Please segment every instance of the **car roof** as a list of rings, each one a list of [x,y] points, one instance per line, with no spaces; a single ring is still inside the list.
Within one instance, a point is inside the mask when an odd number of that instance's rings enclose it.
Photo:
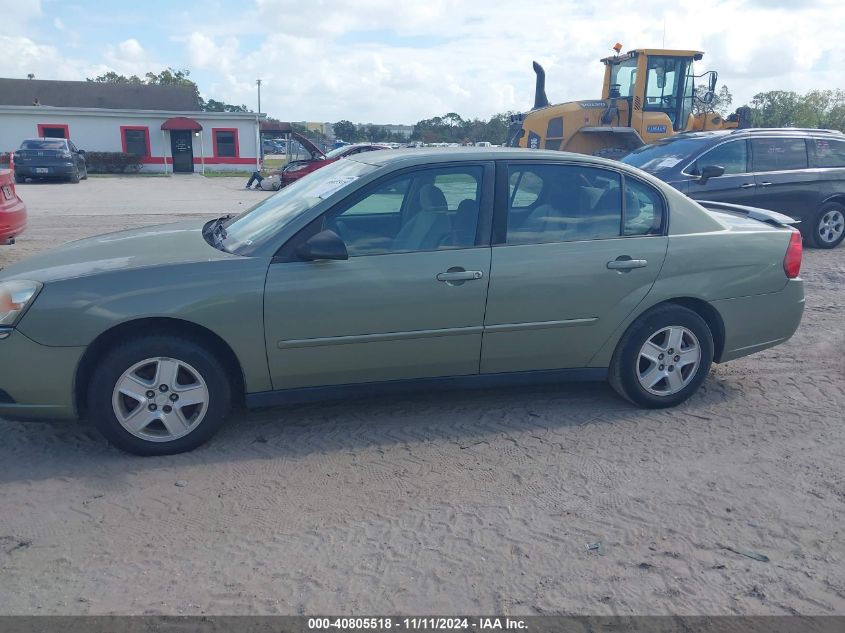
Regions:
[[[616,161],[585,155],[559,151],[504,147],[448,147],[442,148],[395,149],[389,152],[370,152],[345,158],[374,166],[381,166],[397,163],[406,163],[410,165],[432,163],[443,163],[455,161],[523,160],[534,160],[576,162],[582,162],[586,164],[600,164],[628,168],[628,166]]]
[[[785,128],[738,128],[730,130],[720,130],[689,132],[680,133],[674,136],[661,139],[655,143],[667,143],[684,140],[699,140],[704,141],[725,138],[744,138],[762,135],[793,137],[817,136],[822,135],[834,138],[842,137],[843,133],[837,130],[809,128],[795,128],[787,127]]]

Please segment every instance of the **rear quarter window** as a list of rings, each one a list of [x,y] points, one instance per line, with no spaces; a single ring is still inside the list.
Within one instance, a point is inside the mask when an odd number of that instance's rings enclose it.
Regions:
[[[845,141],[822,139],[814,139],[812,142],[814,146],[816,167],[845,167]]]
[[[662,195],[652,187],[630,177],[625,177],[625,197],[623,231],[624,236],[634,236],[661,235],[663,229],[665,213],[665,206]]]

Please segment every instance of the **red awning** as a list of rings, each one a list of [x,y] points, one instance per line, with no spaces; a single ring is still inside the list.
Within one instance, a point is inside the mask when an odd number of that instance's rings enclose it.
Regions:
[[[186,117],[174,117],[166,120],[161,126],[161,130],[189,130],[193,131],[202,130],[202,125],[193,119]]]

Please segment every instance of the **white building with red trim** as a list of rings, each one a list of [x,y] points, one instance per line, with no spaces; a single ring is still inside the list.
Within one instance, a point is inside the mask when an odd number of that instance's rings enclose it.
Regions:
[[[143,171],[177,173],[203,172],[207,170],[222,171],[250,171],[260,167],[261,153],[260,126],[265,114],[242,112],[233,113],[225,112],[141,110],[79,107],[54,107],[43,105],[0,105],[0,153],[15,151],[24,139],[40,137],[62,137],[70,139],[77,147],[88,152],[124,152],[138,155]]]

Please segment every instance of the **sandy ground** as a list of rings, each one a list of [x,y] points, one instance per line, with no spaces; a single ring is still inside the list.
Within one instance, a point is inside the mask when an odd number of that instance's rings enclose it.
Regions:
[[[677,410],[650,412],[630,407],[603,384],[420,395],[239,413],[209,445],[184,456],[136,459],[109,447],[90,426],[71,423],[0,423],[0,614],[480,613],[681,614],[845,614],[845,431],[842,414],[845,403],[845,246],[834,252],[808,251],[804,264],[808,308],[799,332],[788,344],[714,369],[701,391]],[[30,185],[19,188],[33,213],[30,229],[15,247],[0,249],[0,264],[76,237],[197,213],[215,214],[251,205],[264,194],[240,190],[241,180],[188,177],[171,179],[92,179],[80,185]],[[767,555],[765,563],[725,548]],[[600,550],[586,550],[585,544],[601,541]]]

